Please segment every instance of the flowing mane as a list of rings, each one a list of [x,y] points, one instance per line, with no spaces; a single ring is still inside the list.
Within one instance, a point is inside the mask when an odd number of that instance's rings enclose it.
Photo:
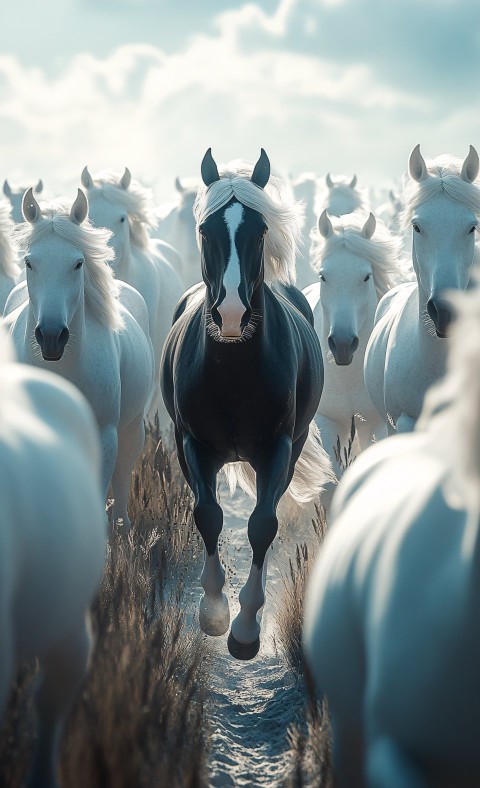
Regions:
[[[428,430],[434,438],[436,447],[441,446],[449,458],[450,475],[447,481],[447,491],[453,491],[457,503],[478,513],[480,506],[480,350],[478,340],[480,329],[480,280],[477,274],[474,289],[451,298],[459,312],[459,316],[452,326],[446,376],[427,393],[422,415],[418,422],[418,429]]]
[[[453,200],[462,203],[471,209],[476,216],[480,216],[480,185],[478,180],[472,183],[461,179],[461,172],[463,160],[449,154],[444,154],[432,160],[425,160],[429,177],[419,182],[411,178],[407,181],[402,198],[403,209],[400,215],[400,224],[402,229],[406,229],[410,225],[414,213],[418,206],[424,203],[434,196],[444,192]]]
[[[335,233],[324,239],[316,226],[311,232],[312,244],[312,251],[311,264],[313,269],[319,273],[322,262],[329,256],[343,249],[357,256],[367,260],[371,263],[373,278],[378,298],[382,297],[387,291],[407,278],[408,273],[400,258],[402,247],[402,240],[391,233],[381,221],[377,220],[375,231],[371,239],[366,238],[361,232],[368,216],[360,212],[356,212],[339,217],[329,217]]]
[[[16,278],[20,272],[19,266],[17,265],[15,253],[16,249],[13,239],[13,228],[14,224],[10,216],[10,206],[4,200],[0,204],[0,274],[9,277]]]
[[[143,186],[136,180],[132,178],[127,190],[120,185],[122,174],[109,170],[104,170],[93,176],[93,187],[89,188],[89,193],[99,191],[105,199],[112,203],[124,207],[128,215],[131,244],[142,249],[147,249],[149,241],[149,230],[156,226],[155,208],[151,190]]]
[[[53,233],[81,250],[85,258],[84,275],[85,305],[100,323],[115,331],[119,331],[123,326],[118,297],[118,285],[109,264],[113,257],[113,252],[108,243],[111,234],[108,230],[94,228],[87,218],[80,226],[71,221],[68,208],[61,201],[47,204],[41,203],[41,217],[34,223],[25,222],[14,231],[21,247],[27,251],[38,241]]]
[[[257,211],[263,216],[268,227],[264,244],[265,277],[267,282],[279,281],[287,285],[295,283],[295,262],[300,233],[302,210],[300,205],[287,197],[285,182],[277,176],[271,175],[266,188],[262,189],[250,180],[253,170],[253,164],[236,160],[220,169],[220,180],[214,182],[208,188],[203,185],[199,188],[194,207],[194,211],[197,227],[197,241],[200,247],[198,227],[206,218],[226,205],[234,196],[242,205]]]

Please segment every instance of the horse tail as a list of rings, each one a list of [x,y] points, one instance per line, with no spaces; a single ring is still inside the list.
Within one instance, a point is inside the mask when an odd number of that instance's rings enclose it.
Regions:
[[[337,481],[328,455],[322,446],[320,434],[317,425],[312,421],[309,426],[308,435],[301,453],[296,463],[292,480],[285,494],[291,498],[297,504],[301,505],[316,499],[324,490],[326,485]],[[256,477],[255,472],[248,462],[230,463],[224,466],[224,471],[231,495],[235,491],[237,484],[252,498],[256,499]]]

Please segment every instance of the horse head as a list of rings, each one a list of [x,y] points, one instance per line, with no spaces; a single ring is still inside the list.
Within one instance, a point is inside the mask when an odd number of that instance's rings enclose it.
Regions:
[[[328,345],[337,365],[344,366],[351,364],[355,352],[359,345],[359,337],[364,324],[370,315],[372,325],[377,299],[373,275],[372,263],[365,252],[365,241],[369,241],[375,233],[376,219],[371,212],[366,221],[357,228],[350,228],[347,221],[340,228],[335,229],[325,209],[318,220],[318,229],[325,242],[319,268],[319,276],[321,281],[320,296],[325,326],[328,331]],[[344,241],[346,229],[351,240],[347,248]]]
[[[218,341],[240,341],[252,335],[247,328],[252,325],[253,310],[252,303],[254,294],[264,279],[264,237],[268,229],[263,216],[259,211],[245,205],[234,196],[222,207],[212,212],[198,227],[201,243],[202,274],[207,287],[209,308],[212,321],[209,332]],[[260,157],[255,166],[250,181],[259,189],[263,190],[270,178],[270,162],[263,148]],[[221,179],[210,148],[202,161],[201,172],[204,184],[209,188]]]
[[[412,152],[409,162],[409,172],[415,200],[411,212],[413,265],[419,282],[419,287],[426,305],[426,315],[433,323],[436,335],[441,338],[445,338],[454,315],[451,307],[444,295],[447,290],[465,290],[468,284],[475,251],[475,230],[477,226],[477,216],[480,209],[480,191],[474,183],[479,172],[479,156],[471,145],[468,154],[460,168],[453,168],[453,157],[440,157],[427,165],[417,145]]]
[[[84,291],[84,280],[83,267],[85,259],[83,253],[73,241],[61,236],[53,230],[53,222],[42,214],[31,187],[24,195],[22,208],[25,221],[34,227],[25,260],[27,284],[30,302],[36,324],[35,329],[35,338],[40,347],[43,358],[47,361],[57,361],[61,359],[70,336],[70,325]],[[86,220],[88,213],[88,203],[84,194],[79,188],[77,197],[72,206],[68,218],[71,223],[76,226],[80,225]]]
[[[114,270],[118,267],[119,262],[123,260],[130,252],[130,230],[129,215],[126,203],[122,198],[122,192],[127,192],[131,183],[131,173],[127,167],[116,185],[108,184],[107,188],[103,188],[94,181],[86,166],[81,175],[81,183],[87,191],[89,203],[89,219],[95,227],[108,229],[111,233],[109,244],[114,249],[115,259],[111,262]]]

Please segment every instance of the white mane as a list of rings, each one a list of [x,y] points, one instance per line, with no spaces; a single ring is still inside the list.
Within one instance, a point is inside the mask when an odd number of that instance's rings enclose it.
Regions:
[[[9,277],[15,278],[19,275],[20,271],[19,267],[16,262],[16,248],[12,236],[13,228],[14,224],[11,219],[10,212],[10,205],[5,201],[0,201],[0,274]]]
[[[100,323],[115,331],[119,331],[123,326],[118,297],[119,287],[109,263],[113,258],[113,251],[107,243],[112,234],[107,230],[94,228],[87,218],[80,226],[70,220],[68,208],[60,201],[47,204],[40,203],[41,217],[34,223],[25,222],[14,231],[21,247],[28,252],[34,243],[53,233],[75,246],[81,251],[85,258],[84,275],[85,305]]]
[[[149,241],[149,230],[156,225],[155,208],[151,190],[143,186],[136,180],[132,178],[128,189],[124,189],[120,184],[122,174],[109,170],[105,170],[96,174],[92,179],[94,185],[88,190],[89,194],[95,191],[100,191],[103,197],[110,202],[124,207],[128,215],[131,244],[142,249],[147,249]]]
[[[406,229],[410,224],[414,213],[418,206],[427,201],[432,197],[445,192],[451,199],[464,204],[472,210],[476,216],[480,216],[480,185],[478,181],[471,183],[462,179],[460,174],[464,160],[446,153],[432,160],[425,160],[429,176],[419,182],[411,178],[407,182],[403,195],[403,209],[400,215],[400,222],[402,229]]]
[[[265,268],[265,277],[267,281],[279,281],[287,285],[295,283],[295,264],[297,248],[300,236],[302,209],[300,205],[287,197],[285,181],[272,174],[264,190],[250,180],[253,170],[252,163],[235,160],[219,170],[221,177],[207,188],[203,185],[199,188],[194,207],[194,213],[197,225],[197,241],[200,249],[198,227],[210,215],[223,207],[234,197],[243,205],[259,212],[264,218],[268,228],[265,238],[264,252]]]
[[[440,454],[448,457],[451,468],[451,488],[457,498],[463,507],[469,507],[477,512],[480,508],[480,346],[478,341],[480,334],[480,288],[477,276],[474,289],[455,296],[452,300],[460,315],[452,326],[446,376],[427,393],[423,411],[417,428],[429,430],[441,447]]]
[[[312,251],[311,264],[313,269],[318,272],[324,260],[331,255],[343,249],[371,263],[373,278],[378,298],[382,297],[387,291],[407,278],[408,274],[401,262],[402,240],[391,233],[381,221],[377,220],[375,232],[370,240],[361,233],[368,216],[358,212],[339,217],[329,217],[335,232],[330,237],[324,238],[316,227],[311,231]]]

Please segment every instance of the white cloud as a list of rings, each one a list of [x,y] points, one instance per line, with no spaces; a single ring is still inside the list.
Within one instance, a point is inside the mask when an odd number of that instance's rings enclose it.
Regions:
[[[461,154],[475,138],[475,108],[479,90],[474,86],[470,105],[458,100],[442,104],[438,93],[430,95],[424,83],[391,78],[391,67],[378,68],[376,57],[360,57],[362,48],[345,58],[345,39],[352,35],[337,36],[338,49],[317,45],[325,37],[320,10],[339,22],[348,12],[354,25],[363,13],[355,0],[281,0],[276,13],[269,16],[254,3],[218,16],[216,35],[196,35],[185,48],[170,55],[150,44],[123,45],[103,59],[86,53],[72,57],[60,73],[53,76],[39,68],[27,67],[14,57],[0,57],[0,129],[6,177],[41,178],[54,189],[72,188],[86,162],[92,171],[108,166],[129,166],[133,173],[156,185],[157,194],[169,199],[176,174],[196,174],[204,151],[211,144],[218,161],[241,156],[255,158],[263,145],[277,168],[296,173],[302,170],[358,172],[363,181],[390,181],[402,171],[411,148],[419,141],[431,156],[449,150]]]

